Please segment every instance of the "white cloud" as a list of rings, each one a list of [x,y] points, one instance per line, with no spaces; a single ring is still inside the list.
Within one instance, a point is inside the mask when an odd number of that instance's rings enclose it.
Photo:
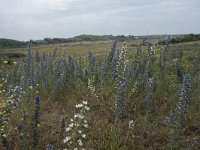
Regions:
[[[200,8],[200,1],[198,0],[144,0],[143,1],[139,0],[85,0],[1,0],[0,11],[0,29],[1,37],[19,39],[23,40],[44,38],[48,36],[53,37],[69,37],[85,33],[86,34],[133,34],[159,33],[157,34],[166,33],[191,33],[189,32],[199,33],[200,21],[196,18],[200,18],[200,13],[198,13]]]

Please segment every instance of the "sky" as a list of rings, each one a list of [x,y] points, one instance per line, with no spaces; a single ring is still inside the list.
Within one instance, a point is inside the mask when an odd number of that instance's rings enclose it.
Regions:
[[[42,39],[46,37],[55,38],[55,37],[64,38],[72,37],[83,34],[114,35],[139,35],[162,34],[175,34],[196,33],[200,33],[200,0],[0,0],[0,38],[7,38],[19,40]]]

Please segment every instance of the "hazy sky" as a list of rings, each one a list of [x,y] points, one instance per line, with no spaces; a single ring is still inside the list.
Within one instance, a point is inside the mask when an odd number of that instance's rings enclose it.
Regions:
[[[161,34],[168,33],[166,34],[187,33],[200,33],[200,0],[0,0],[0,38],[9,38],[21,40],[38,39],[42,39],[45,37],[71,37],[82,34],[106,34],[121,35],[121,34],[128,35]]]

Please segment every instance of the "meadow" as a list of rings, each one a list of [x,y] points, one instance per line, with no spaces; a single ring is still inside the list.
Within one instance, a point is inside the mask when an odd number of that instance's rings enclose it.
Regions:
[[[0,143],[0,149],[4,150],[44,150],[67,150],[168,150],[175,150],[179,149],[196,150],[200,149],[200,100],[200,41],[180,44],[152,45],[146,46],[142,45],[140,40],[123,42],[111,41],[67,43],[56,45],[49,45],[35,46],[30,43],[27,48],[4,49],[0,51]]]

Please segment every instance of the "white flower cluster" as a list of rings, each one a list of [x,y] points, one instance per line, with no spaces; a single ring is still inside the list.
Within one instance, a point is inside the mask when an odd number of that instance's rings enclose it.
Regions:
[[[129,60],[125,59],[123,63],[124,68],[123,66],[122,77],[126,76],[125,75],[125,71],[126,72]]]
[[[138,85],[138,82],[135,82],[133,88],[131,90],[133,94],[136,90]]]
[[[150,49],[150,54],[153,54],[154,56],[155,52],[155,48],[151,46]]]
[[[83,111],[88,111],[90,108],[87,106],[88,102],[87,101],[83,101],[82,103],[76,105],[76,108],[79,109],[79,108]],[[76,114],[75,113],[74,118],[81,117],[80,114]]]
[[[151,88],[153,83],[153,78],[149,78],[148,81],[149,88]]]
[[[121,50],[119,52],[119,60],[116,67],[117,69],[118,74],[120,78],[124,78],[126,70],[127,70],[128,62],[130,61],[126,58],[127,54],[127,51],[126,44],[124,41],[124,43]]]
[[[134,125],[134,124],[133,120],[130,120],[129,123],[129,128],[132,129],[133,129]]]
[[[86,111],[90,110],[89,106],[88,108],[88,102],[86,101],[81,102],[83,103],[78,104],[75,106],[79,111],[79,113],[74,114],[73,118],[70,119],[70,123],[69,124],[66,128],[67,135],[63,141],[65,145],[66,144],[68,148],[73,148],[74,150],[79,149],[85,150],[83,149],[84,145],[83,141],[86,137],[86,135],[84,131],[85,129],[89,128],[88,121],[86,119],[85,115],[84,115]],[[67,150],[66,148],[63,150]]]
[[[97,99],[98,97],[95,91],[96,91],[93,83],[94,83],[94,75],[90,80],[88,77],[88,87],[92,95],[94,95]]]

